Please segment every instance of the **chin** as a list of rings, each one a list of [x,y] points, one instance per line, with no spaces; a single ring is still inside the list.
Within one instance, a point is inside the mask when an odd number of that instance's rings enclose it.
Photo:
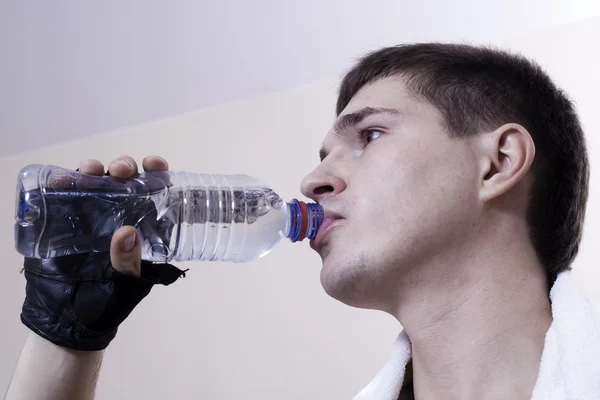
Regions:
[[[327,257],[323,262],[323,266],[321,270],[320,277],[321,284],[327,294],[331,297],[343,303],[353,307],[362,308],[376,308],[374,302],[376,298],[375,295],[376,281],[370,273],[372,264],[365,262],[367,257],[358,257],[353,263],[350,259],[342,260],[336,260],[331,257]]]

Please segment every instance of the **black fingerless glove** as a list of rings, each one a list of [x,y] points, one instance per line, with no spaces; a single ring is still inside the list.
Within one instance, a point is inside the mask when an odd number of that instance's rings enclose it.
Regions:
[[[30,329],[44,338],[58,345],[72,349],[93,351],[105,349],[117,333],[118,327],[136,306],[150,291],[154,284],[169,285],[186,273],[170,264],[158,264],[142,261],[141,277],[134,277],[120,273],[111,266],[109,253],[85,253],[46,259],[25,258],[24,273],[27,281],[26,290],[26,298],[22,309],[21,320]]]

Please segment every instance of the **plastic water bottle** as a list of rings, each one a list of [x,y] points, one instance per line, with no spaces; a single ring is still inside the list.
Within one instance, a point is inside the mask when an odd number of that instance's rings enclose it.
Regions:
[[[317,204],[309,204],[296,200],[285,202],[265,184],[255,178],[244,175],[215,175],[180,172],[144,172],[133,178],[121,179],[105,176],[93,176],[54,166],[44,165],[29,165],[21,170],[18,177],[16,204],[15,245],[18,252],[26,257],[47,258],[82,253],[109,251],[112,234],[124,224],[137,227],[142,243],[142,256],[144,260],[160,262],[198,260],[244,262],[262,257],[285,237],[295,242],[305,238],[314,239],[324,217],[323,208]]]

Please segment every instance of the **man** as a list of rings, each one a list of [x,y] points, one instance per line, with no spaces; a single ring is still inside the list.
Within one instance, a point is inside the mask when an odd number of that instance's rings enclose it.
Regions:
[[[546,375],[558,376],[559,388],[551,391],[554,398],[585,398],[569,396],[597,386],[600,376],[588,374],[584,384],[571,389],[552,360],[569,359],[552,314],[563,301],[550,302],[550,289],[556,283],[568,288],[568,270],[579,248],[587,200],[589,171],[585,138],[572,104],[537,65],[518,56],[486,48],[445,44],[419,44],[386,48],[365,56],[343,79],[337,104],[337,121],[323,143],[320,165],[302,181],[302,193],[323,205],[330,221],[311,245],[322,257],[321,283],[328,294],[348,305],[385,311],[396,317],[404,328],[389,364],[356,399],[513,399],[546,398]],[[60,315],[60,307],[47,307],[48,301],[36,301],[44,267],[60,273],[63,259],[29,265],[26,259],[28,294],[21,319],[37,334],[29,337],[9,390],[8,399],[91,399],[102,356],[101,351],[116,333],[116,327],[150,289],[146,288],[133,300],[107,302],[112,306],[90,318],[84,308],[67,324],[52,315]],[[122,227],[113,237],[109,263],[86,259],[68,259],[78,268],[95,263],[116,273],[117,284],[110,285],[106,295],[114,295],[125,276],[132,279],[125,287],[138,292],[135,279],[154,266],[140,264],[140,249],[133,227]],[[138,172],[134,160],[124,156],[108,165],[110,176],[129,177]],[[80,172],[101,175],[106,171],[99,161],[82,162]],[[144,170],[167,170],[167,163],[160,158],[145,158]],[[90,321],[81,335],[63,335],[81,320]],[[586,337],[599,340],[598,333],[589,331]],[[103,329],[88,329],[92,322]]]

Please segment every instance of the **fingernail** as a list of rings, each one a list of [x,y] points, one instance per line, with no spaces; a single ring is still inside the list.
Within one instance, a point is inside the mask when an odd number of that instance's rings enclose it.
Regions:
[[[121,165],[122,167],[131,168],[132,168],[132,166],[128,161],[122,160],[118,160],[115,165]]]
[[[134,233],[130,235],[124,240],[122,248],[124,252],[131,252],[135,247],[137,239],[137,235],[138,234]]]
[[[109,164],[108,171],[115,168],[115,167],[119,166],[122,168],[127,168],[127,169],[131,168],[131,167],[128,162],[127,162],[123,160],[118,160],[120,161],[115,161]]]

